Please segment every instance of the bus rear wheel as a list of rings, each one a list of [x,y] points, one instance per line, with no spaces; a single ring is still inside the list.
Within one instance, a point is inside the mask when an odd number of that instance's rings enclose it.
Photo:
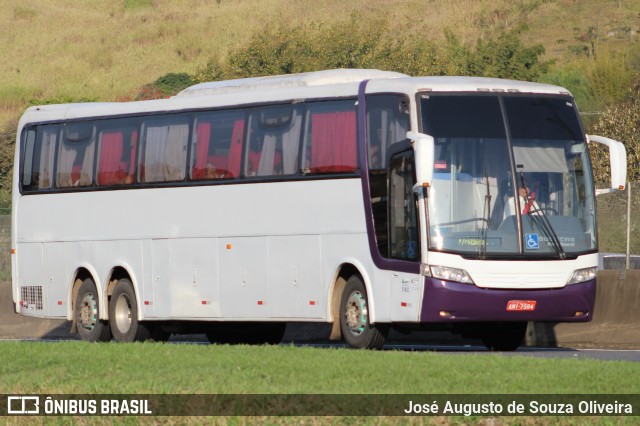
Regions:
[[[99,298],[95,284],[91,278],[86,278],[82,283],[79,289],[76,301],[75,316],[78,333],[82,340],[93,342],[102,342],[111,340],[111,333],[108,322],[99,319]]]
[[[119,280],[114,289],[109,302],[109,320],[113,337],[117,342],[123,342],[144,341],[150,339],[152,334],[150,326],[139,321],[138,316],[138,311],[137,300],[130,280],[125,278]]]
[[[483,343],[490,351],[515,351],[522,343],[525,337],[527,326],[527,322],[503,322],[499,323],[490,323],[483,326],[480,336]]]
[[[368,301],[365,287],[361,278],[357,275],[353,275],[347,281],[342,295],[340,309],[340,325],[343,338],[346,343],[353,348],[366,349],[380,349],[384,344],[388,330],[386,327],[370,323]]]

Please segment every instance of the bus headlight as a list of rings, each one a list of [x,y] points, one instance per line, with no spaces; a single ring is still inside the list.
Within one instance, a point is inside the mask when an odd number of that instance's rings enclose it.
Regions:
[[[596,278],[597,268],[593,267],[591,268],[587,268],[581,269],[574,271],[567,283],[567,285],[575,284],[584,282],[592,280]]]
[[[461,269],[443,266],[439,266],[431,265],[430,269],[431,271],[431,275],[434,277],[449,281],[454,281],[467,284],[474,284],[473,281],[469,275],[465,270]]]

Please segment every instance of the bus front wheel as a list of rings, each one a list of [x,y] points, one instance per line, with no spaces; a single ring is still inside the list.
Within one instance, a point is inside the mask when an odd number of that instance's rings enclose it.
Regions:
[[[114,339],[119,342],[145,341],[151,337],[151,328],[138,320],[138,309],[136,297],[130,280],[125,278],[118,281],[114,289],[109,302],[109,320]]]
[[[340,323],[342,335],[345,342],[350,346],[354,348],[371,349],[378,349],[382,347],[386,338],[388,328],[378,325],[370,323],[368,302],[366,290],[362,280],[359,276],[353,275],[347,281],[344,288],[341,300],[340,311]]]
[[[99,320],[99,298],[95,284],[91,278],[86,278],[82,283],[79,289],[76,301],[75,318],[79,336],[85,341],[94,342],[102,342],[111,340],[111,333],[108,321]]]

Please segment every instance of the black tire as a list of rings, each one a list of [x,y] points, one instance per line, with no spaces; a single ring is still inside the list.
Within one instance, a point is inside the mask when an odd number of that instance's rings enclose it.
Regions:
[[[483,326],[480,335],[483,344],[491,351],[515,351],[522,343],[526,334],[527,322],[505,322],[501,323],[490,323]]]
[[[137,300],[130,280],[125,278],[119,280],[114,289],[109,302],[109,321],[113,337],[117,342],[124,342],[145,341],[151,338],[152,334],[152,327],[138,320],[138,309]]]
[[[98,319],[100,310],[98,293],[95,284],[91,278],[86,278],[82,283],[79,289],[76,300],[75,315],[76,324],[78,333],[82,340],[93,342],[105,342],[111,340],[111,333],[108,321]]]
[[[369,323],[368,300],[366,290],[361,278],[357,275],[353,275],[347,281],[341,298],[340,311],[340,325],[343,339],[350,347],[361,349],[378,349],[383,347],[388,331],[388,327]]]
[[[263,344],[276,345],[280,343],[284,335],[286,327],[286,323],[274,322],[244,322],[240,323],[228,323],[212,324],[208,329],[206,334],[210,343],[215,344],[242,344],[259,345]]]

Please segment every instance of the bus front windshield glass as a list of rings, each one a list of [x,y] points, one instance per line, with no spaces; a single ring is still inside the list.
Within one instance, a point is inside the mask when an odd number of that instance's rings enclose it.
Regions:
[[[435,139],[434,175],[428,197],[429,231],[429,249],[462,254],[466,257],[494,258],[565,258],[596,250],[595,213],[592,179],[586,145],[573,101],[570,97],[506,95],[430,95],[421,97],[422,131]]]

